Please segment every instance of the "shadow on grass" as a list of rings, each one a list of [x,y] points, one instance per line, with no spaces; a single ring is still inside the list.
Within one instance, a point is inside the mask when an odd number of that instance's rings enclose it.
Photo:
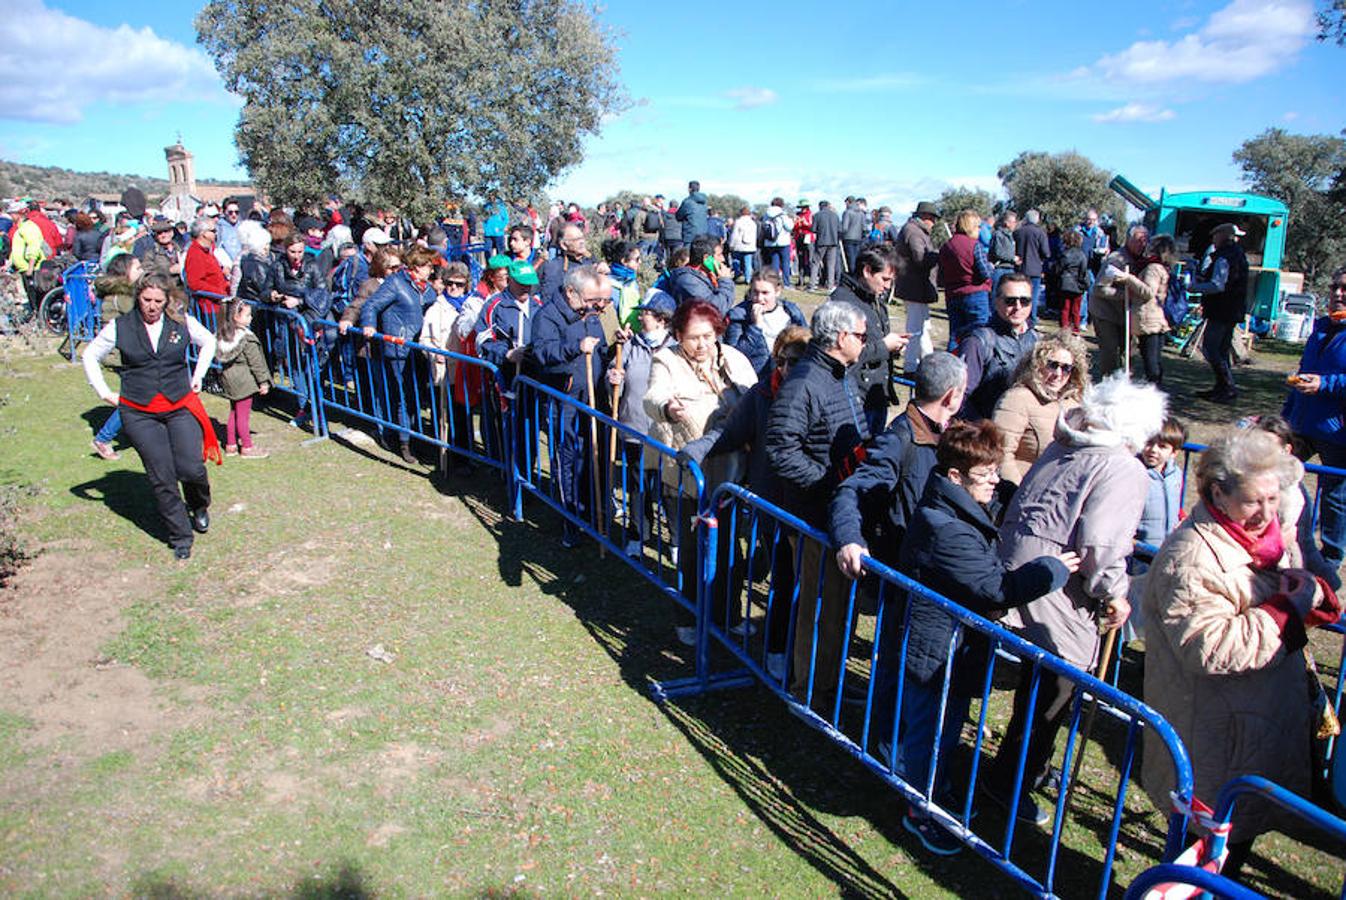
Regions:
[[[366,879],[359,867],[349,862],[343,862],[328,874],[306,878],[296,884],[285,896],[298,900],[367,900],[376,896],[376,892],[366,884]],[[177,877],[151,874],[137,880],[131,891],[131,895],[149,900],[194,900],[217,896],[211,892],[186,885]]]
[[[151,488],[144,473],[119,469],[111,471],[96,479],[72,486],[69,493],[82,500],[103,503],[109,510],[127,520],[153,538],[166,543],[168,539],[168,533],[155,505]]]

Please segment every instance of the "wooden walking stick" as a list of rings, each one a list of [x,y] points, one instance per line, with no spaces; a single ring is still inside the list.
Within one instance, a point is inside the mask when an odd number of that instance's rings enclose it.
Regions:
[[[599,455],[597,435],[597,422],[593,415],[589,415],[591,471],[591,501],[593,508],[591,517],[595,527],[605,536],[606,532],[602,514],[599,510],[598,501],[600,496],[599,487]],[[592,364],[593,354],[592,349],[584,352],[588,399],[588,403],[592,410],[596,410],[594,381]],[[605,558],[605,549],[603,543],[599,542],[600,558]]]
[[[1062,818],[1068,809],[1081,771],[1087,745],[1094,722],[1098,706],[1098,696],[1093,696],[1081,731],[1076,754],[1068,786],[1062,804]],[[1106,631],[1099,666],[1095,677],[1105,682],[1119,628],[1113,628]]]
[[[608,491],[612,492],[612,476],[616,461],[616,456],[618,437],[618,429],[610,428],[606,470]],[[617,419],[623,384],[619,383],[612,386],[612,418]],[[621,369],[623,362],[622,356],[624,344],[620,342],[616,344],[613,368]]]

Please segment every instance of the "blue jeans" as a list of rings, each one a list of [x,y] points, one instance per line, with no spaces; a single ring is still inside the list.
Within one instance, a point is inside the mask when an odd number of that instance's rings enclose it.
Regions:
[[[790,279],[790,246],[776,247],[763,247],[763,268],[775,266],[781,275],[783,282],[788,286]]]
[[[405,383],[407,359],[384,356],[380,359],[371,361],[374,384],[374,398],[375,416],[383,421],[383,432],[386,440],[391,440],[395,433],[403,443],[410,439],[410,418]],[[396,422],[395,429],[386,423]]]
[[[122,426],[120,409],[118,406],[113,412],[98,431],[95,436],[95,440],[101,443],[111,443],[119,434]]]
[[[488,260],[492,254],[506,254],[506,239],[504,235],[484,235],[484,241],[486,248],[485,255]]]
[[[1321,497],[1318,514],[1323,559],[1330,565],[1339,567],[1346,555],[1346,478],[1320,475]],[[1323,465],[1335,468],[1346,468],[1346,445],[1319,441],[1314,441],[1311,449],[1317,453]]]
[[[904,683],[900,713],[901,725],[895,756],[895,768],[898,775],[918,790],[924,791],[930,775],[930,765],[934,754],[936,731],[939,721],[939,711],[944,682],[944,673],[941,669],[928,683],[922,683],[908,673]],[[961,729],[970,709],[971,697],[959,697],[950,685],[938,749],[940,762],[933,793],[936,797],[948,788],[949,756],[957,746],[961,735]],[[890,733],[879,735],[884,740]]]
[[[1038,309],[1041,302],[1043,290],[1042,280],[1042,276],[1030,276],[1030,280],[1032,289],[1032,307],[1030,315],[1030,322],[1036,322],[1038,315]]]
[[[755,253],[750,251],[733,251],[732,256],[735,273],[741,275],[746,282],[751,282],[754,265]]]
[[[990,321],[989,291],[980,291],[973,293],[948,297],[947,303],[949,319],[949,351],[954,352],[957,348],[959,338],[973,328]]]
[[[1088,274],[1088,288],[1082,295],[1080,307],[1080,325],[1083,329],[1088,323],[1088,306],[1089,296],[1096,281],[1096,277],[1093,271],[1089,269]]]

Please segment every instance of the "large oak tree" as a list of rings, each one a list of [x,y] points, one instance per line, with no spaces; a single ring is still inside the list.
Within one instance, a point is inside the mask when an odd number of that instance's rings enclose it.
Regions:
[[[335,192],[354,192],[368,203],[395,207],[417,219],[431,216],[448,197],[526,196],[536,192],[582,158],[582,137],[597,132],[604,116],[624,104],[610,39],[591,8],[577,0],[210,0],[195,19],[199,41],[212,57],[228,89],[245,100],[235,134],[240,156],[255,181],[274,201],[308,206]]]

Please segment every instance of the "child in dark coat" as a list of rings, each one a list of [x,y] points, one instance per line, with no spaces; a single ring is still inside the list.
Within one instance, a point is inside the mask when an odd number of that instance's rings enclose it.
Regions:
[[[1009,571],[997,553],[998,533],[992,509],[1003,451],[1001,431],[992,421],[968,423],[954,421],[943,430],[936,452],[937,463],[903,540],[899,560],[900,572],[978,615],[994,615],[1007,608],[1025,604],[1063,586],[1080,561],[1073,551],[1037,558]],[[899,739],[893,755],[896,774],[923,791],[931,783],[936,796],[947,791],[947,760],[958,741],[972,698],[950,679],[950,645],[954,638],[957,621],[928,600],[909,599],[904,687],[901,693]],[[910,807],[903,823],[932,852],[949,856],[961,849],[961,843],[918,809]],[[966,668],[978,668],[987,655],[985,641],[974,632],[964,631],[952,656],[963,682]],[[930,768],[939,731],[940,777],[932,780]],[[942,727],[938,713],[948,684]]]

